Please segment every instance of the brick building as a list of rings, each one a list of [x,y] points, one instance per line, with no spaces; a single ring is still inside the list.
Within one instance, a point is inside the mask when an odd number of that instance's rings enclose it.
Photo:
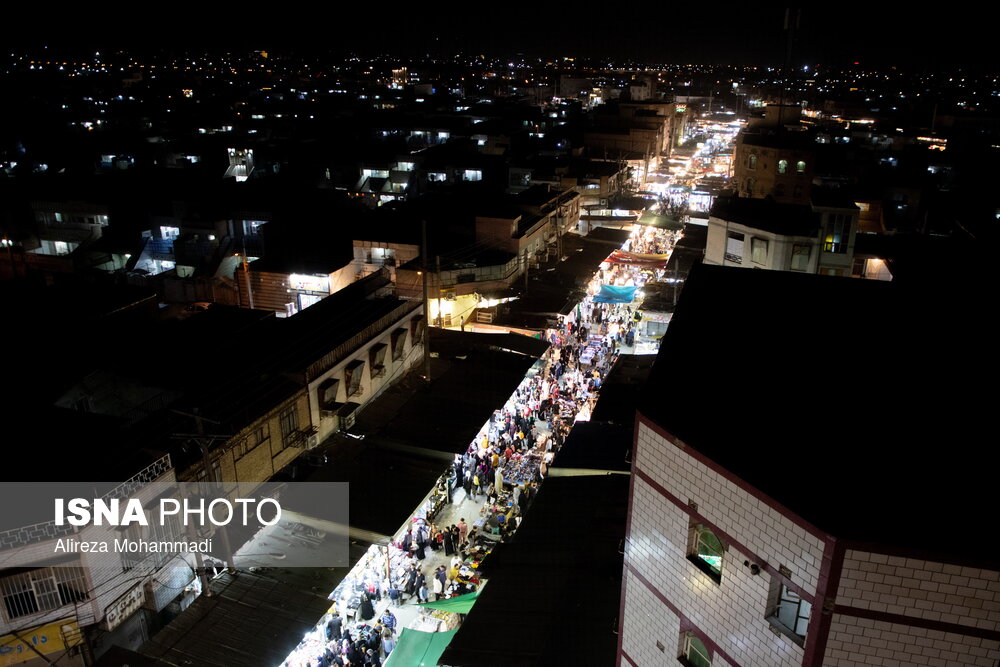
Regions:
[[[996,502],[990,491],[992,473],[976,463],[984,454],[979,435],[990,413],[986,399],[975,390],[968,369],[996,369],[996,357],[977,310],[954,289],[768,271],[738,271],[728,267],[698,266],[689,277],[638,409],[622,594],[618,665],[854,666],[859,665],[996,665],[1000,655],[1000,561],[987,549],[975,548],[963,535],[993,524]],[[943,304],[932,322],[926,316],[926,301]]]

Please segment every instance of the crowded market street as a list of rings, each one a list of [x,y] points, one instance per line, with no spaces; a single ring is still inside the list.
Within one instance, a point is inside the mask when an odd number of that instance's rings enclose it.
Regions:
[[[514,534],[575,422],[589,420],[603,381],[620,354],[633,352],[638,309],[644,285],[660,280],[679,232],[639,226],[620,250],[614,251],[602,264],[587,286],[587,296],[554,328],[545,332],[550,347],[529,371],[517,389],[445,471],[423,504],[416,509],[388,546],[373,545],[331,595],[330,610],[282,664],[288,667],[393,664],[391,656],[403,632],[442,633],[456,629],[462,617],[440,602],[474,598],[487,581],[478,575],[479,566],[496,544]]]
[[[637,224],[622,247],[609,253],[589,282],[584,299],[544,335],[550,347],[531,367],[521,383],[441,476],[426,498],[385,546],[375,543],[329,596],[332,606],[283,663],[281,667],[311,667],[422,664],[424,657],[439,656],[487,583],[478,570],[495,546],[515,533],[576,421],[589,421],[603,382],[621,354],[655,354],[670,315],[640,310],[647,286],[663,287],[666,266],[682,232]],[[659,195],[658,211],[681,218],[707,210],[712,197],[696,191],[697,185],[728,169],[732,141],[740,124],[705,118],[688,128],[689,147],[662,176],[666,184],[644,184]]]

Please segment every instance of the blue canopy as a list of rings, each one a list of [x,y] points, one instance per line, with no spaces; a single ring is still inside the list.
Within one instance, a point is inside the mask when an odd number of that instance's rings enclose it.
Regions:
[[[592,300],[597,303],[632,303],[637,286],[623,286],[601,285],[600,291]]]

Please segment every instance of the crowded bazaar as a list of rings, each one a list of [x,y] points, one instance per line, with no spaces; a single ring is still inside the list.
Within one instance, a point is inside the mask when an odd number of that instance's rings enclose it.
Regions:
[[[487,583],[480,575],[480,566],[498,544],[516,532],[575,422],[589,420],[603,382],[621,354],[633,354],[644,288],[661,280],[679,232],[639,226],[620,250],[613,251],[589,282],[584,299],[545,334],[550,346],[529,370],[522,382],[446,469],[423,502],[387,544],[373,544],[331,594],[329,610],[283,662],[282,667],[395,666],[418,664],[430,656],[435,662]]]

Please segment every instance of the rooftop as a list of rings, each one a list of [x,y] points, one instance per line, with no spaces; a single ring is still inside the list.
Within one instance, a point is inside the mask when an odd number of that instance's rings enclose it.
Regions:
[[[964,286],[946,285],[942,281],[913,285],[700,265],[690,274],[640,403],[640,412],[674,436],[818,527],[840,538],[974,560],[980,554],[955,537],[955,519],[945,506],[960,504],[963,526],[987,526],[995,522],[995,476],[991,467],[976,464],[989,458],[982,434],[989,432],[994,406],[980,383],[997,371],[996,345],[983,308]]]
[[[769,198],[762,199],[739,197],[718,198],[710,211],[712,217],[780,235],[813,237],[817,235],[820,224],[819,217],[810,207],[805,205],[779,203]]]

